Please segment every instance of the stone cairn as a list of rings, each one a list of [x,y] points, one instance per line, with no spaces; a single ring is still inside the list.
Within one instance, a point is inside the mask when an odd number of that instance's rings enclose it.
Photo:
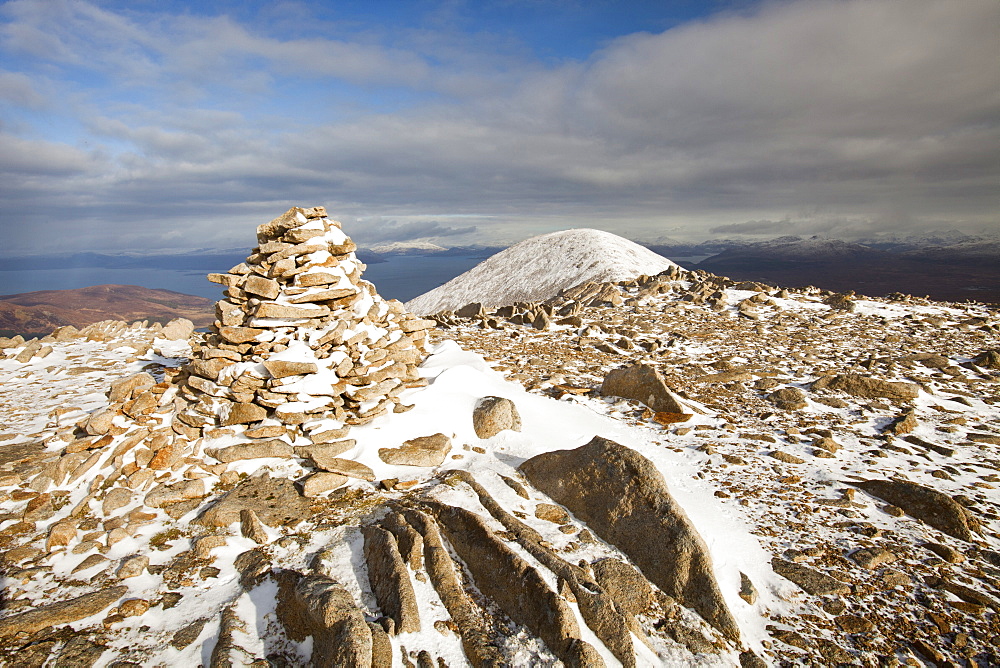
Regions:
[[[365,266],[355,256],[356,245],[343,233],[339,222],[328,219],[324,207],[296,208],[257,228],[258,245],[244,263],[235,266],[226,274],[209,274],[209,280],[226,286],[225,299],[216,303],[217,320],[183,372],[187,375],[178,395],[188,404],[176,413],[175,429],[193,438],[218,427],[257,423],[294,426],[316,444],[343,437],[351,426],[364,424],[388,412],[405,410],[398,397],[404,390],[425,385],[416,368],[426,355],[427,331],[435,323],[411,316],[397,300],[382,300],[371,283],[360,279]]]

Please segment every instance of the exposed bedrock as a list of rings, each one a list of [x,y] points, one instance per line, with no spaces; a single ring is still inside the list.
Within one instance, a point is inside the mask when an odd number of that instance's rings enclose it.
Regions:
[[[605,438],[597,437],[577,449],[556,451],[538,455],[522,463],[519,469],[534,486],[571,511],[603,539],[621,549],[653,584],[699,614],[730,639],[739,640],[739,629],[723,598],[714,575],[707,546],[683,510],[670,494],[662,476],[650,461],[633,450]]]

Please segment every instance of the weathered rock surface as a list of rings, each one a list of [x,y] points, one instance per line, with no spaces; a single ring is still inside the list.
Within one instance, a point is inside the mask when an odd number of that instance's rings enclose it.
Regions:
[[[321,575],[308,575],[298,579],[294,587],[294,592],[285,605],[279,608],[279,615],[288,635],[295,640],[302,640],[307,636],[312,636],[313,642],[311,665],[321,668],[333,668],[343,666],[354,666],[365,668],[372,666],[373,652],[372,632],[350,594],[336,581]]]
[[[821,390],[826,389],[845,393],[855,397],[870,398],[884,398],[902,401],[915,399],[919,393],[919,387],[915,383],[886,381],[856,374],[839,374],[831,376],[825,376],[812,383],[811,390]]]
[[[464,509],[437,504],[432,508],[451,544],[473,575],[477,588],[498,604],[511,619],[526,626],[541,638],[556,655],[565,660],[570,654],[571,640],[580,638],[580,631],[574,615],[563,600],[549,588],[537,571],[500,540],[485,524],[480,517]],[[513,582],[519,583],[516,587],[509,586]]]
[[[71,623],[101,612],[127,593],[128,586],[115,586],[86,594],[69,600],[50,604],[25,612],[0,619],[0,638],[14,635],[19,633],[32,634],[46,627]]]
[[[490,438],[504,430],[521,431],[521,419],[515,404],[509,399],[491,396],[479,400],[476,404],[473,414],[473,426],[478,437],[484,439]]]
[[[980,524],[970,511],[946,494],[912,482],[901,480],[870,480],[853,483],[865,491],[903,509],[907,514],[922,521],[947,534],[965,541],[972,541],[975,535],[980,529]]]
[[[776,573],[792,581],[808,593],[819,596],[850,593],[850,586],[845,583],[809,567],[776,557],[771,560],[772,567]]]
[[[798,410],[807,407],[806,395],[803,391],[797,388],[783,388],[768,395],[768,400],[778,408],[785,410]]]
[[[307,498],[314,498],[325,493],[339,488],[346,484],[348,480],[347,476],[337,473],[321,471],[310,475],[303,480],[301,485],[302,489],[302,495]]]
[[[640,401],[656,412],[685,413],[689,411],[674,392],[668,388],[661,374],[653,367],[643,364],[637,364],[612,370],[606,375],[600,389],[601,394],[605,396],[617,396]]]
[[[310,501],[298,492],[293,481],[262,474],[244,480],[201,513],[196,522],[203,525],[223,527],[240,520],[240,512],[245,509],[252,510],[262,522],[272,527],[300,521],[309,514]]]
[[[597,437],[578,449],[551,452],[536,456],[521,464],[519,469],[533,485],[570,510],[600,536],[625,552],[647,578],[665,592],[696,611],[707,621],[731,638],[739,638],[739,629],[722,596],[714,576],[708,549],[683,510],[670,495],[662,476],[651,462],[632,450],[601,437]]]
[[[368,572],[369,581],[379,606],[385,615],[393,619],[395,632],[399,633],[415,632],[420,630],[420,620],[416,597],[407,571],[399,551],[395,537],[386,529],[376,526],[367,526],[362,528],[364,539],[364,554]]]
[[[439,433],[430,436],[426,436],[408,440],[399,448],[383,448],[379,450],[379,456],[386,464],[413,466],[432,467],[441,465],[451,448],[451,439],[443,434]]]

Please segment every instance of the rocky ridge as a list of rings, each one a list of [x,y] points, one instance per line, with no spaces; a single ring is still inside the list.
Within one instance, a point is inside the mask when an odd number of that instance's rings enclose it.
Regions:
[[[209,277],[227,288],[210,333],[194,336],[189,320],[163,326],[106,322],[85,329],[63,328],[38,341],[3,340],[4,398],[11,432],[0,436],[0,546],[6,595],[0,620],[0,643],[17,662],[102,665],[112,662],[190,664],[209,651],[212,667],[260,662],[282,665],[391,665],[398,655],[404,664],[438,661],[479,665],[521,661],[594,666],[656,664],[666,657],[755,655],[748,649],[712,574],[710,557],[689,519],[671,498],[656,466],[621,443],[594,439],[635,469],[607,479],[612,489],[648,477],[632,520],[653,530],[690,536],[684,559],[695,559],[698,572],[661,581],[628,564],[644,551],[613,536],[619,510],[606,502],[613,491],[584,490],[576,495],[600,506],[589,528],[536,488],[560,476],[560,469],[526,456],[522,472],[507,465],[498,476],[483,444],[499,444],[523,428],[516,402],[486,393],[453,372],[463,366],[424,360],[429,321],[413,317],[364,282],[351,242],[321,209],[294,209],[258,229],[259,247],[230,273]],[[465,414],[432,405],[459,394],[474,399]],[[466,458],[452,449],[456,437],[480,471],[444,466]],[[363,565],[355,576],[343,554],[362,545]],[[429,417],[449,432],[420,435]],[[25,392],[32,392],[32,410],[13,409]],[[648,594],[640,605],[629,592],[637,586]],[[424,409],[413,425],[405,426],[412,408]],[[105,387],[105,373],[129,371]],[[578,461],[601,457],[579,447]],[[436,357],[457,353],[446,346]]]
[[[798,608],[770,615],[768,653],[778,664],[926,665],[990,665],[998,660],[996,607],[1000,597],[1000,500],[995,448],[1000,442],[997,348],[1000,325],[994,310],[975,304],[942,303],[901,295],[882,300],[809,288],[786,289],[680,269],[631,281],[583,284],[543,300],[486,310],[480,303],[433,315],[445,337],[477,352],[532,392],[588,407],[661,433],[660,444],[687,463],[693,484],[708,486],[726,513],[744,518],[773,557],[771,570],[799,587]],[[761,588],[746,579],[740,595],[755,601]]]
[[[636,280],[578,285],[545,301],[487,309],[480,304],[435,316],[439,329],[380,304],[351,266],[350,246],[319,211],[305,208],[261,227],[261,245],[242,266],[216,279],[228,287],[214,331],[202,338],[181,321],[164,328],[111,322],[34,341],[2,340],[0,406],[7,426],[0,439],[0,548],[6,593],[0,613],[0,645],[22,665],[419,665],[697,665],[995,663],[998,537],[996,481],[997,316],[982,307],[772,289],[678,268]],[[354,401],[356,388],[376,387],[371,352],[388,349],[376,329],[401,332],[402,349],[423,351],[423,332],[433,347],[420,366],[404,364],[376,404]],[[297,277],[317,270],[317,237],[346,278],[306,287]],[[331,314],[268,310],[316,302],[293,300],[348,285],[353,291],[321,301]],[[366,333],[365,339],[320,340],[337,330]],[[255,329],[245,342],[233,342],[225,328]],[[279,236],[295,250],[267,247]]]

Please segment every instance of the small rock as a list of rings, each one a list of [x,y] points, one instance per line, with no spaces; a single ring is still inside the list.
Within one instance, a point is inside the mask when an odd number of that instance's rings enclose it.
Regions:
[[[292,457],[294,453],[293,447],[285,441],[278,439],[269,440],[235,445],[208,452],[221,462],[226,463],[250,459],[269,458],[278,458],[287,459]]]
[[[919,386],[913,383],[884,381],[856,374],[843,374],[831,376],[825,376],[814,382],[811,386],[812,390],[828,389],[843,392],[850,395],[863,398],[886,398],[896,400],[911,400],[917,398],[919,391]]]
[[[32,634],[47,627],[71,623],[101,612],[128,592],[128,586],[116,586],[86,594],[69,600],[42,606],[23,613],[11,615],[0,620],[0,638],[12,636],[19,633]]]
[[[52,525],[50,528],[46,542],[46,551],[51,552],[55,546],[68,546],[71,541],[75,538],[77,530],[76,525],[73,521],[65,520]]]
[[[212,559],[211,551],[219,547],[226,545],[226,537],[221,535],[211,535],[198,538],[195,542],[192,552],[193,557],[198,560],[207,561]]]
[[[180,650],[192,644],[200,635],[208,619],[199,619],[187,625],[173,634],[170,644],[173,648]]]
[[[185,318],[175,318],[167,323],[159,332],[159,337],[169,340],[186,340],[194,333],[194,326],[193,322]]]
[[[679,397],[667,387],[666,383],[659,371],[654,367],[642,364],[636,364],[631,366],[615,369],[608,373],[602,383],[600,390],[601,396],[617,396],[640,401],[656,412],[681,413],[689,412]]]
[[[782,451],[771,451],[769,456],[783,462],[791,464],[802,464],[805,460],[798,457]]]
[[[269,543],[270,539],[264,526],[253,509],[245,508],[240,511],[241,532],[244,537],[248,538],[261,545]]]
[[[884,430],[888,433],[895,435],[903,435],[911,433],[918,425],[916,418],[915,411],[911,410],[896,419]]]
[[[832,454],[842,449],[842,445],[840,444],[832,438],[828,437],[822,437],[813,441],[812,446]]]
[[[805,393],[801,390],[797,388],[784,388],[773,392],[768,395],[767,399],[778,408],[784,410],[798,410],[808,406]]]
[[[91,569],[98,566],[103,565],[109,560],[100,554],[92,554],[86,558],[71,571],[73,574]]]
[[[124,617],[133,617],[140,616],[146,613],[151,606],[149,601],[144,599],[129,599],[119,604],[119,614]]]
[[[739,596],[749,604],[753,605],[756,601],[758,597],[758,592],[752,582],[746,574],[741,572],[741,584],[739,594]]]
[[[133,496],[133,492],[125,488],[117,487],[109,491],[105,496],[102,506],[103,513],[106,517],[110,517],[115,511],[131,503]]]
[[[238,403],[230,405],[229,412],[223,415],[222,425],[226,426],[259,422],[267,417],[267,410],[260,405],[249,403]]]
[[[880,581],[884,586],[889,587],[904,586],[912,583],[912,580],[909,575],[897,570],[889,568],[884,570],[880,576]]]
[[[487,439],[504,430],[520,431],[522,425],[516,406],[511,400],[501,397],[490,396],[481,399],[477,402],[473,412],[473,425],[478,438]]]
[[[315,452],[311,458],[317,467],[327,472],[336,473],[349,477],[369,481],[375,481],[375,476],[374,471],[366,465],[352,460],[335,457],[328,457]]]
[[[953,537],[972,542],[974,532],[979,532],[979,522],[970,512],[946,494],[905,480],[870,480],[852,483],[867,492],[901,508],[908,514]]]
[[[200,479],[184,481],[172,484],[161,484],[151,490],[146,496],[144,500],[145,505],[154,508],[158,508],[204,497],[207,493],[204,482]]]
[[[265,367],[271,374],[273,378],[283,378],[293,376],[316,373],[318,369],[315,363],[296,362],[276,360],[268,360],[263,363]]]
[[[946,562],[954,564],[962,563],[965,559],[964,555],[952,548],[942,544],[931,542],[926,542],[921,544],[922,547],[932,552]]]
[[[560,506],[546,503],[539,503],[535,509],[535,517],[546,521],[562,525],[570,522],[570,517],[566,510]]]
[[[140,576],[145,572],[149,564],[149,558],[144,555],[133,555],[123,559],[117,573],[118,579],[125,579]]]

